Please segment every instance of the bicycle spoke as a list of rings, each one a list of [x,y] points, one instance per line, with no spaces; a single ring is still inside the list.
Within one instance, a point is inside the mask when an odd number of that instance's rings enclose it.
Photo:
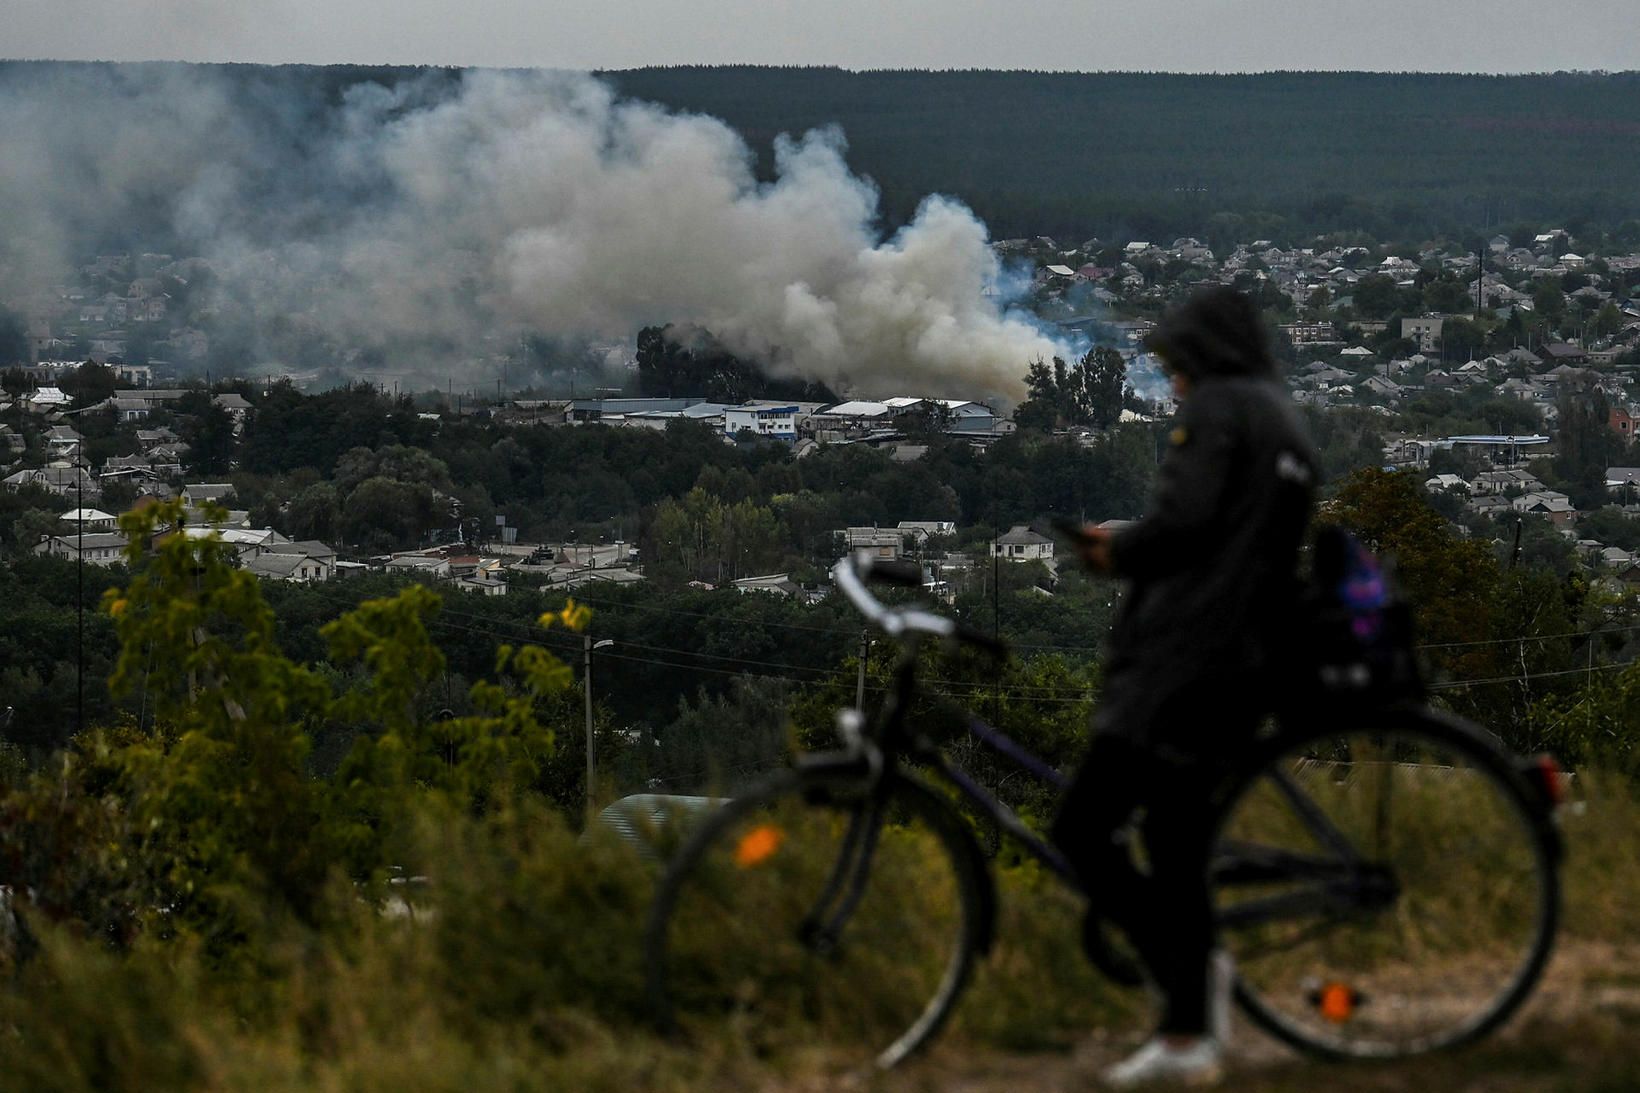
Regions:
[[[1241,998],[1255,1021],[1295,1046],[1338,1056],[1393,1056],[1464,1042],[1498,1023],[1520,1003],[1541,970],[1555,926],[1558,888],[1552,833],[1507,759],[1476,731],[1430,715],[1408,714],[1382,727],[1294,738],[1285,754],[1239,792],[1222,822],[1211,875],[1223,942],[1238,962]]]

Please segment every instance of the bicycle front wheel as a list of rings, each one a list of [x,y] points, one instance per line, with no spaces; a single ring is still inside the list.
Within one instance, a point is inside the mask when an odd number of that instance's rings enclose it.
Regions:
[[[761,1056],[824,1042],[885,1068],[898,1063],[936,1034],[966,982],[975,952],[988,944],[990,890],[971,837],[952,810],[920,784],[894,774],[874,781],[855,769],[787,771],[720,809],[687,840],[661,880],[645,937],[651,1000],[663,1025],[707,1036],[727,1034],[749,1051]]]
[[[1559,905],[1558,841],[1546,806],[1512,760],[1477,728],[1424,709],[1385,714],[1369,726],[1282,734],[1279,752],[1232,796],[1221,822],[1212,868],[1221,942],[1237,960],[1237,999],[1255,1023],[1297,1048],[1330,1057],[1389,1058],[1454,1046],[1482,1036],[1506,1019],[1528,995],[1543,970],[1555,932]]]

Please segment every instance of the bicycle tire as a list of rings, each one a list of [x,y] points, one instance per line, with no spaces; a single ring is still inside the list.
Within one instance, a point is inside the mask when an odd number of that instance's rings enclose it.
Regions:
[[[1560,905],[1559,838],[1543,796],[1488,733],[1460,719],[1420,707],[1391,710],[1336,726],[1315,725],[1279,732],[1255,770],[1228,794],[1215,831],[1213,881],[1220,940],[1236,960],[1235,999],[1253,1023],[1294,1048],[1329,1059],[1395,1058],[1454,1047],[1480,1039],[1508,1019],[1526,999],[1541,976],[1557,931]],[[1280,898],[1312,904],[1312,912],[1257,921]],[[1329,840],[1340,834],[1365,862],[1336,873],[1341,857]],[[1304,799],[1326,816],[1335,835],[1302,814]]]
[[[840,769],[813,768],[784,771],[721,807],[686,839],[659,884],[645,932],[648,993],[653,1013],[663,1029],[688,1032],[688,1024],[727,1018],[731,1034],[757,1055],[827,1040],[849,1049],[862,1046],[879,1069],[895,1066],[927,1043],[942,1027],[968,981],[976,954],[989,948],[994,892],[973,838],[951,806],[914,779],[890,772],[877,783],[853,763]],[[835,937],[819,935],[808,919],[835,873],[850,827],[865,826],[872,801],[880,801],[885,821],[869,852],[862,891]],[[855,872],[844,869],[844,893]]]

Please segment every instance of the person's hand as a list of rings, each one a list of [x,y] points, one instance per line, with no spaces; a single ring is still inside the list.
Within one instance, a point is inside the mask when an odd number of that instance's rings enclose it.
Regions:
[[[1112,569],[1111,543],[1112,539],[1112,530],[1089,523],[1082,526],[1079,530],[1076,542],[1077,555],[1084,567],[1096,573],[1109,574]]]

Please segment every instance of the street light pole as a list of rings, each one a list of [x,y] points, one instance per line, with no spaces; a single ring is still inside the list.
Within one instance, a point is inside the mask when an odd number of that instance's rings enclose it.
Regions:
[[[83,735],[84,729],[84,568],[83,543],[85,516],[83,492],[83,478],[82,459],[77,446],[74,466],[76,477],[77,515],[77,674],[77,733]]]
[[[586,784],[585,788],[587,817],[590,822],[594,812],[595,759],[592,687],[592,650],[614,646],[613,639],[604,639],[594,642],[590,633],[583,635],[584,670],[583,681],[585,721],[586,771]]]

